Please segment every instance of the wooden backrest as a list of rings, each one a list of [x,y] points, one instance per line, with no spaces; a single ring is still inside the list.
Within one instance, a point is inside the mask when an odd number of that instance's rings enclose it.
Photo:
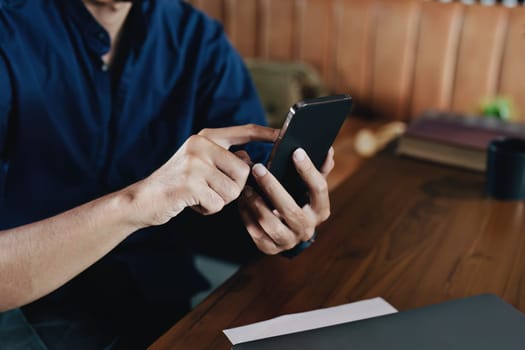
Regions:
[[[442,3],[417,0],[193,0],[192,3],[223,23],[232,42],[243,56],[279,60],[303,60],[317,67],[331,92],[346,92],[351,94],[359,105],[382,117],[398,120],[409,120],[427,108],[432,108],[470,113],[476,112],[483,98],[504,95],[513,98],[521,121],[525,121],[525,71],[522,67],[525,61],[525,8],[507,8],[500,6],[464,5],[457,3]]]

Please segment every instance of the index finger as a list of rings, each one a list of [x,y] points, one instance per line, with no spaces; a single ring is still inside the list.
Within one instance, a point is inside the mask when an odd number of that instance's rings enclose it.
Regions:
[[[244,125],[212,129],[212,128],[203,129],[198,134],[205,137],[224,148],[227,149],[234,145],[242,145],[254,141],[271,142],[275,142],[279,135],[280,130],[255,124],[248,124]]]

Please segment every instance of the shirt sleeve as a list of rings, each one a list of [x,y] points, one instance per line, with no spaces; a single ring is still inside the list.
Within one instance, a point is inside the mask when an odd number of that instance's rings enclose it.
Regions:
[[[201,72],[199,84],[200,95],[198,100],[199,106],[198,114],[205,118],[203,127],[210,127],[214,128],[253,123],[261,125],[267,125],[265,113],[256,90],[243,60],[227,39],[221,25],[213,21],[213,25],[209,25],[201,54],[203,68]],[[245,147],[254,162],[264,162],[269,154],[272,144],[257,142],[253,142]]]
[[[11,108],[12,98],[12,91],[10,79],[8,69],[6,64],[2,56],[0,54],[0,161],[4,156],[5,146],[7,135],[7,128],[8,116],[10,112]]]

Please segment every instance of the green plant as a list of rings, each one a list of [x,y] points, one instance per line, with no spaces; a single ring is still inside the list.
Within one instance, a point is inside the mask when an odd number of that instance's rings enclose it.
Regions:
[[[486,99],[481,105],[481,112],[483,116],[487,117],[496,118],[501,120],[508,121],[512,120],[514,114],[514,110],[512,100],[507,97],[493,97],[495,98]]]

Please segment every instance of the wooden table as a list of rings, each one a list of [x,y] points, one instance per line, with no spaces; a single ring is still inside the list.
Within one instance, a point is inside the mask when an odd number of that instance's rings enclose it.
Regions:
[[[230,349],[231,345],[222,333],[223,329],[268,319],[282,314],[300,312],[380,296],[400,310],[404,310],[456,298],[483,293],[495,293],[525,312],[525,202],[505,202],[488,199],[483,195],[484,175],[397,157],[385,152],[369,161],[355,174],[332,192],[332,217],[319,228],[319,238],[313,246],[297,258],[290,260],[280,257],[266,257],[244,267],[152,345],[152,349]]]

